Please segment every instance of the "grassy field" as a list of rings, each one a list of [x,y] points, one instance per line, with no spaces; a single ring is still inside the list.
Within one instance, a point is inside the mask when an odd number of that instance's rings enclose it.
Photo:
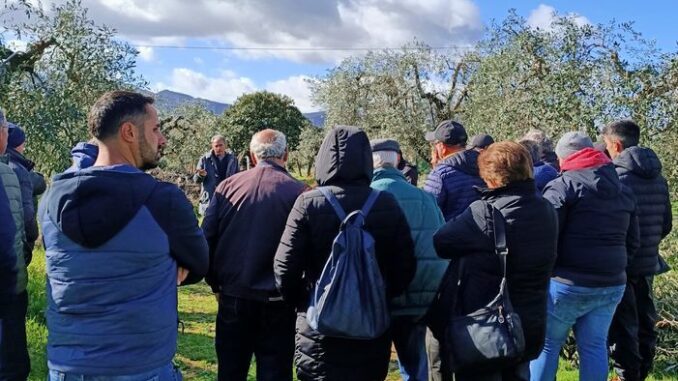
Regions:
[[[215,333],[214,322],[217,309],[217,304],[211,290],[202,282],[201,284],[181,288],[179,292],[179,302],[180,318],[184,323],[184,329],[179,335],[178,352],[175,360],[182,370],[184,375],[184,379],[192,381],[211,381],[216,380],[217,368],[216,356],[214,352],[213,341]],[[44,253],[36,251],[33,262],[29,268],[29,289],[31,301],[27,321],[28,342],[31,359],[32,369],[29,381],[45,381],[47,370],[45,352],[47,333],[44,316],[45,296],[45,278]],[[557,380],[574,381],[578,379],[577,371],[567,363],[562,363]],[[400,380],[395,361],[391,362],[391,371],[387,379],[391,381]],[[678,380],[678,376],[658,376],[650,380]],[[253,366],[250,372],[249,380],[256,380]]]

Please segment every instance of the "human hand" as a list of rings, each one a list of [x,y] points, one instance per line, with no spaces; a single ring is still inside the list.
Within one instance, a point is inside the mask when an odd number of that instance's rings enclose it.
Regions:
[[[207,175],[207,171],[205,169],[199,168],[196,171],[196,172],[198,175],[203,177]]]
[[[186,269],[181,267],[178,267],[177,270],[177,285],[181,285],[181,284],[187,277],[189,273],[190,272]]]

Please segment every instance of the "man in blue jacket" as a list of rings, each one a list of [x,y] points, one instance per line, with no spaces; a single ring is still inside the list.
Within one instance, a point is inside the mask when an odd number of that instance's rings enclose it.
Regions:
[[[100,381],[139,380],[173,381],[182,377],[172,365],[177,335],[177,284],[197,282],[206,274],[208,266],[208,247],[190,204],[177,185],[158,181],[142,171],[157,167],[166,140],[160,131],[153,99],[134,92],[115,91],[104,94],[94,105],[88,116],[89,131],[99,144],[99,155],[92,167],[57,175],[40,203],[39,218],[43,229],[47,274],[47,326],[49,331],[47,353],[50,381],[95,377]]]
[[[432,163],[434,167],[426,179],[424,190],[432,194],[441,210],[446,222],[455,217],[465,210],[474,201],[479,199],[480,195],[476,188],[485,185],[478,172],[477,159],[479,153],[475,150],[467,150],[466,145],[468,137],[464,127],[459,123],[449,120],[440,123],[435,130],[427,133],[425,137],[432,145]]]
[[[0,203],[9,207],[9,215],[6,209],[0,207],[0,231],[2,231],[2,274],[0,274],[0,347],[0,380],[13,381],[25,381],[29,375],[30,367],[30,360],[28,355],[25,322],[28,304],[28,295],[26,290],[27,280],[27,273],[24,258],[24,234],[21,189],[17,177],[8,164],[8,157],[4,154],[8,143],[8,126],[4,115],[0,110],[0,180],[5,197],[0,197]]]
[[[201,215],[205,215],[205,212],[214,194],[216,188],[222,181],[239,172],[237,156],[228,150],[225,138],[221,135],[214,135],[211,140],[211,150],[202,156],[198,162],[194,176],[194,182],[201,184],[201,190],[199,210]]]
[[[406,217],[415,247],[415,256],[417,263],[415,276],[404,294],[391,300],[392,313],[391,330],[398,357],[402,378],[406,381],[428,381],[428,363],[425,345],[426,327],[422,320],[437,292],[440,282],[449,262],[439,258],[433,245],[433,234],[445,223],[442,214],[432,196],[410,184],[402,173],[397,169],[398,165],[400,147],[397,141],[388,139],[380,139],[371,141],[374,169],[371,188],[392,193]]]
[[[616,310],[610,331],[611,354],[615,362],[615,369],[620,379],[624,381],[644,380],[651,370],[657,341],[655,326],[657,318],[653,294],[653,276],[663,271],[663,261],[659,255],[659,243],[672,230],[672,215],[667,180],[661,175],[662,165],[657,156],[651,149],[638,146],[640,138],[640,127],[631,120],[619,120],[604,127],[603,136],[607,150],[612,158],[621,183],[631,189],[636,196],[640,233],[640,248],[626,268],[627,276],[626,288],[622,299]]]

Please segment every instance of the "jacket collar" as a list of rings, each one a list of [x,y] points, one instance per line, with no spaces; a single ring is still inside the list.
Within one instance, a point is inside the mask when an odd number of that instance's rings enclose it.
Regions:
[[[401,180],[406,181],[406,179],[402,172],[396,168],[391,166],[385,166],[387,167],[382,167],[374,169],[373,179],[371,180],[375,181],[384,178],[388,178],[396,180]]]
[[[25,156],[14,149],[8,147],[6,153],[10,159],[11,160],[16,162],[25,168],[29,171],[32,171],[35,166],[35,164],[30,160],[25,157]]]
[[[288,170],[284,167],[272,161],[268,160],[263,160],[259,162],[258,162],[256,166],[257,167],[267,167],[275,169],[283,172],[288,173]]]
[[[533,179],[529,179],[527,180],[513,182],[503,187],[494,189],[484,188],[479,188],[483,200],[491,201],[503,196],[508,196],[512,195],[515,196],[536,195],[537,188]]]

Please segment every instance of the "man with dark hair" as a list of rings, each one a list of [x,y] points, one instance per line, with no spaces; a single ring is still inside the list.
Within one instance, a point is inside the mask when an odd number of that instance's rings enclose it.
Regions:
[[[187,198],[176,185],[158,181],[142,171],[157,166],[166,140],[161,132],[153,99],[134,92],[116,91],[104,94],[94,105],[88,117],[88,126],[100,149],[94,166],[66,172],[55,177],[50,189],[41,200],[39,218],[43,229],[47,272],[47,324],[49,333],[47,352],[50,381],[94,377],[102,381],[128,380],[133,379],[167,381],[180,379],[180,373],[171,365],[176,349],[177,325],[177,285],[198,281],[206,274],[208,266],[207,244]]]
[[[672,218],[670,200],[666,179],[661,174],[662,167],[658,157],[651,149],[638,146],[640,138],[640,127],[631,120],[620,120],[605,126],[603,130],[603,137],[607,150],[612,158],[621,182],[632,190],[637,200],[640,235],[640,249],[627,266],[627,281],[625,293],[615,313],[610,332],[610,345],[616,371],[622,381],[644,380],[648,375],[652,367],[657,338],[655,327],[657,315],[653,299],[653,276],[666,270],[666,265],[659,255],[658,247],[661,240],[672,230]]]

